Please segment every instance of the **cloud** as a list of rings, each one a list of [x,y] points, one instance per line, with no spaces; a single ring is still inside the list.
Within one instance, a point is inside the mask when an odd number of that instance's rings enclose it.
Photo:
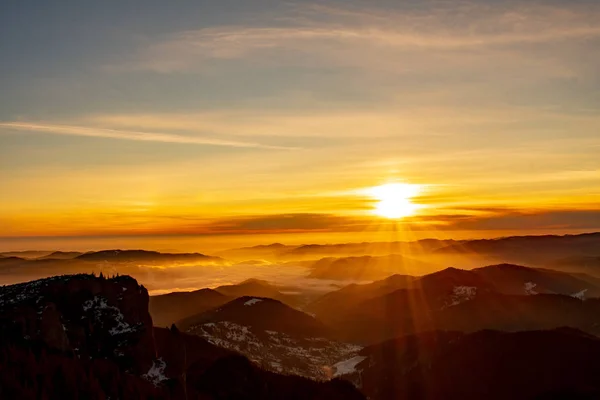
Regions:
[[[229,232],[243,233],[296,232],[322,231],[335,232],[361,232],[403,229],[410,230],[449,230],[453,231],[504,230],[525,231],[529,230],[562,229],[595,230],[600,229],[600,210],[521,210],[497,207],[468,210],[461,214],[446,214],[417,216],[406,218],[397,222],[383,219],[376,220],[372,217],[346,217],[327,214],[299,214],[250,217],[237,220],[225,220],[212,226],[215,231],[223,229]]]
[[[145,132],[108,129],[93,127],[47,124],[23,122],[0,122],[0,128],[4,128],[25,131],[46,133],[64,135],[70,135],[140,141],[203,145],[245,148],[284,149],[293,149],[289,147],[275,146],[250,142],[222,140],[218,139],[193,136],[185,136],[167,133]]]
[[[374,110],[358,108],[352,109],[300,109],[293,112],[269,109],[258,110],[254,108],[191,113],[182,112],[162,113],[101,114],[84,117],[82,122],[129,129],[153,129],[199,131],[213,132],[220,135],[234,134],[238,136],[345,138],[353,137],[362,138],[367,131],[370,137],[411,136],[415,134],[439,136],[440,134],[465,132],[474,129],[484,129],[488,130],[502,128],[512,130],[520,124],[539,124],[540,120],[555,127],[565,124],[577,124],[581,129],[589,128],[594,129],[600,125],[600,118],[596,115],[582,115],[561,113],[553,110],[505,106],[492,108],[484,106],[478,108],[456,104],[445,106],[426,106],[419,98],[414,98],[410,106],[393,105],[387,104]]]
[[[542,231],[600,231],[600,209],[562,210],[542,210],[493,207],[464,207],[455,209],[439,209],[437,213],[409,217],[399,220],[389,220],[366,214],[342,215],[331,213],[296,213],[203,218],[192,215],[155,216],[149,225],[137,226],[125,217],[121,225],[113,225],[108,229],[95,230],[88,226],[80,230],[66,222],[61,226],[71,226],[69,230],[50,232],[45,236],[35,236],[40,239],[59,238],[100,240],[99,239],[119,238],[182,237],[193,237],[244,236],[279,235],[296,234],[323,235],[341,234],[345,235],[364,234],[360,240],[368,240],[369,234],[381,241],[379,234],[387,232],[428,232],[428,236],[435,236],[435,232],[465,232],[503,231],[515,233],[520,231],[524,234]],[[33,238],[36,231],[23,232],[19,235],[5,235],[3,239]],[[313,241],[313,235],[304,240]]]
[[[531,4],[527,6],[513,4],[513,6],[487,5],[464,2],[451,7],[438,5],[423,9],[357,9],[312,5],[296,7],[288,17],[263,21],[261,26],[236,25],[215,27],[172,33],[141,49],[135,60],[130,60],[128,66],[135,69],[146,69],[165,73],[194,69],[210,60],[236,60],[253,57],[255,63],[295,63],[302,62],[313,65],[323,59],[349,65],[371,65],[378,68],[390,61],[409,63],[407,52],[452,52],[471,62],[477,55],[472,52],[496,47],[505,58],[504,48],[600,37],[600,30],[597,21],[600,16],[600,8],[591,6],[586,8],[575,5],[556,7]],[[428,59],[438,54],[420,54],[421,58]],[[367,54],[380,56],[375,58],[364,56]],[[306,58],[307,53],[314,57]],[[527,57],[527,51],[521,56]]]
[[[600,210],[596,209],[584,210],[526,210],[491,208],[485,213],[476,215],[467,213],[432,216],[428,217],[436,225],[436,229],[460,231],[503,230],[528,232],[539,230],[600,230]]]
[[[247,216],[224,218],[208,222],[201,222],[198,224],[191,223],[186,226],[180,227],[174,226],[173,229],[192,234],[198,233],[211,235],[234,234],[277,233],[325,232],[331,231],[336,232],[342,230],[352,229],[355,225],[362,227],[368,224],[370,220],[365,217],[350,217],[331,214],[303,213],[296,213],[292,214],[282,214]]]
[[[302,213],[261,215],[237,217],[224,217],[210,221],[192,218],[172,218],[176,222],[160,232],[148,232],[148,234],[183,235],[233,235],[308,233],[343,233],[397,231],[475,231],[496,230],[529,231],[552,229],[571,230],[600,230],[600,210],[539,210],[496,207],[465,207],[460,209],[440,210],[438,214],[424,215],[417,215],[399,220],[390,220],[367,215],[341,215],[326,213]]]

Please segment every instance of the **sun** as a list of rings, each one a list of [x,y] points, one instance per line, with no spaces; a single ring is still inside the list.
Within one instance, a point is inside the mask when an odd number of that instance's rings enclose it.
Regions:
[[[391,183],[371,188],[368,191],[370,196],[377,200],[374,211],[375,214],[390,219],[397,219],[413,215],[419,207],[419,205],[412,203],[411,199],[420,192],[420,185],[400,183]]]

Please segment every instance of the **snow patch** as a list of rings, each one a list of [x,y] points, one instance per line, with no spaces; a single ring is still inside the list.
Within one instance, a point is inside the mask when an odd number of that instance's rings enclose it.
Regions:
[[[143,378],[150,382],[155,386],[159,386],[163,382],[169,379],[164,372],[166,368],[166,362],[161,358],[157,358],[159,359],[154,360],[153,364],[150,369],[146,374],[142,375],[142,379]]]
[[[352,358],[338,363],[333,366],[335,369],[334,377],[338,377],[344,375],[351,374],[356,372],[356,366],[367,358],[363,356],[356,356]]]
[[[332,375],[333,365],[356,355],[363,347],[352,344],[332,341],[324,338],[302,337],[293,337],[283,333],[270,330],[262,331],[256,331],[252,327],[240,325],[229,321],[218,321],[192,326],[187,332],[204,338],[212,344],[241,353],[254,362],[271,371],[307,377],[312,379],[323,380],[331,379]]]
[[[108,305],[106,297],[96,296],[94,298],[83,303],[83,309],[85,312],[92,310],[95,320],[102,321],[102,315],[111,315],[115,325],[108,331],[112,336],[135,331],[135,329],[125,321],[124,317],[119,308]]]
[[[477,293],[477,287],[463,286],[456,286],[453,288],[453,292],[450,298],[450,303],[446,306],[454,306],[473,299]]]
[[[530,295],[534,295],[539,294],[534,290],[537,285],[536,283],[530,282],[526,282],[524,285],[524,289],[526,294]]]
[[[585,298],[585,293],[586,293],[588,289],[583,289],[581,291],[571,295],[571,296],[580,300],[584,300]]]
[[[262,299],[254,298],[250,300],[249,300],[244,303],[244,306],[251,306],[262,301]]]

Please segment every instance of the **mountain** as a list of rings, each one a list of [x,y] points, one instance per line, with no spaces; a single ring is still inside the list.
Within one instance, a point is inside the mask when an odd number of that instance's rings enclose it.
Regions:
[[[540,293],[572,295],[580,295],[586,297],[600,297],[600,291],[599,280],[580,274],[576,275],[549,269],[530,268],[518,265],[504,264],[500,264],[474,269],[471,271],[484,279],[492,285],[496,291],[506,294],[521,294],[525,291]]]
[[[241,297],[215,309],[180,322],[178,326],[187,332],[204,338],[215,345],[241,353],[262,367],[275,372],[282,372],[321,380],[330,378],[330,366],[351,355],[355,354],[361,347],[331,340],[331,333],[327,327],[312,316],[291,308],[280,302],[272,299],[255,297]]]
[[[352,284],[333,292],[326,294],[309,305],[306,309],[326,319],[329,313],[338,313],[352,304],[372,298],[380,297],[399,289],[417,289],[440,297],[444,299],[454,294],[454,289],[467,291],[474,290],[519,295],[539,293],[571,295],[585,298],[600,297],[600,280],[584,274],[572,274],[553,270],[534,268],[509,264],[500,264],[467,270],[457,269],[452,267],[423,276],[393,275],[383,280],[373,282],[369,284]]]
[[[310,278],[338,280],[347,280],[362,281],[382,279],[394,274],[403,274],[435,270],[435,267],[427,263],[395,254],[383,256],[371,256],[349,257],[337,258],[331,257],[320,259],[310,266],[312,270],[308,276]]]
[[[26,259],[14,256],[4,256],[0,257],[0,265],[6,265],[20,263],[27,261]]]
[[[53,252],[51,251],[46,251],[31,250],[27,251],[18,251],[4,252],[0,253],[0,255],[7,257],[18,257],[24,259],[30,259],[42,257],[51,253]]]
[[[101,251],[84,253],[76,257],[76,260],[100,262],[98,261],[115,262],[148,262],[152,263],[157,262],[200,262],[214,262],[218,263],[224,261],[217,257],[213,257],[198,253],[162,253],[154,251],[140,250],[103,250]]]
[[[600,310],[600,300],[594,298],[599,292],[599,288],[589,281],[573,275],[556,271],[536,269],[512,265],[497,265],[471,270],[463,270],[451,268],[420,277],[397,276],[367,285],[354,285],[326,295],[309,305],[307,309],[331,326],[341,340],[363,343],[372,343],[405,334],[440,329],[451,329],[469,331],[484,329],[518,330],[523,329],[546,329],[564,326],[570,326],[594,333],[600,333],[600,320],[596,315]]]
[[[571,257],[592,256],[599,256],[600,238],[600,232],[575,235],[566,235],[520,236],[492,239],[485,239],[462,241],[436,249],[433,253],[441,255],[465,254],[471,256],[480,255],[503,262],[516,263],[523,263],[538,266],[544,266],[557,260]]]
[[[78,252],[70,252],[56,251],[47,255],[36,258],[36,259],[40,260],[45,259],[72,259],[82,255],[84,253]]]
[[[175,292],[167,294],[150,297],[149,306],[149,310],[155,326],[168,326],[181,320],[206,311],[224,304],[233,299],[215,290],[209,289],[202,289],[190,292]]]
[[[263,331],[271,330],[281,332],[291,336],[300,336],[317,337],[330,336],[326,326],[311,316],[288,306],[281,302],[273,299],[260,297],[244,296],[229,302],[219,307],[188,319],[177,324],[180,329],[185,330],[196,324],[215,323],[226,321],[240,325],[247,326]]]
[[[354,243],[332,244],[308,244],[294,247],[280,254],[280,258],[291,259],[304,259],[318,257],[348,257],[368,255],[377,256],[394,254],[411,255],[417,255],[429,253],[442,247],[457,243],[453,240],[424,239],[415,241],[375,242]]]
[[[207,288],[189,292],[176,292],[150,297],[150,312],[156,326],[165,326],[184,321],[188,318],[198,315],[231,301],[239,297],[250,296],[276,299],[289,305],[296,306],[302,301],[303,295],[288,295],[280,292],[278,288],[263,280],[255,279],[249,279],[240,283],[231,285],[224,285],[211,290]]]
[[[385,279],[367,284],[351,284],[332,292],[327,293],[314,301],[306,307],[306,311],[313,313],[324,320],[328,320],[332,315],[342,315],[349,311],[355,306],[368,299],[388,294],[396,290],[401,289],[410,288],[418,278],[410,275],[393,275]]]
[[[345,399],[362,399],[362,395],[348,383],[338,380],[327,382],[317,382],[299,377],[281,375],[263,370],[245,358],[228,350],[214,346],[202,338],[181,333],[176,329],[153,328],[148,309],[148,292],[130,277],[123,276],[107,279],[90,275],[70,275],[50,278],[0,288],[0,398],[41,399],[70,398],[103,399],[109,398],[138,399],[279,399],[283,398],[314,399],[340,398]]]
[[[233,298],[248,296],[269,298],[277,300],[292,306],[296,306],[300,300],[298,296],[288,295],[280,292],[278,288],[266,281],[252,278],[237,284],[219,286],[215,290],[220,293]]]
[[[458,242],[452,240],[425,239],[409,242],[375,242],[328,244],[318,244],[286,245],[279,243],[225,250],[216,254],[228,259],[242,260],[248,258],[264,258],[272,261],[307,260],[314,261],[315,258],[332,257],[343,257],[369,255],[388,255],[393,253],[408,254],[417,254],[426,253]]]
[[[558,259],[553,261],[548,264],[548,266],[554,269],[562,270],[586,272],[593,275],[600,276],[600,248],[594,256],[574,256]]]
[[[398,338],[365,348],[358,355],[339,364],[342,375],[358,384],[367,397],[373,400],[399,399],[426,400],[514,399],[518,400],[541,399],[595,399],[600,397],[600,339],[572,329],[555,329],[557,330],[508,333],[495,331],[482,331],[470,334],[454,332],[432,332]]]
[[[600,245],[600,232],[575,235],[516,236],[491,239],[457,240],[423,239],[415,241],[377,242],[330,244],[307,244],[294,246],[277,243],[270,245],[228,250],[218,254],[224,257],[238,260],[251,259],[267,259],[271,261],[302,261],[333,257],[337,258],[369,256],[386,256],[392,254],[398,254],[413,259],[422,259],[428,263],[446,265],[450,262],[455,265],[463,267],[471,267],[473,259],[482,264],[507,263],[532,265],[538,267],[545,267],[557,260],[572,257],[599,257],[598,249]],[[563,266],[571,272],[570,266]]]

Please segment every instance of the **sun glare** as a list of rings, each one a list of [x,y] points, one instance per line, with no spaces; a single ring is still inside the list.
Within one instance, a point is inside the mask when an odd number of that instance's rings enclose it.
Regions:
[[[368,193],[379,202],[375,205],[374,213],[379,216],[391,219],[396,219],[414,215],[419,206],[410,200],[420,192],[420,185],[397,183],[391,183],[371,188]]]

